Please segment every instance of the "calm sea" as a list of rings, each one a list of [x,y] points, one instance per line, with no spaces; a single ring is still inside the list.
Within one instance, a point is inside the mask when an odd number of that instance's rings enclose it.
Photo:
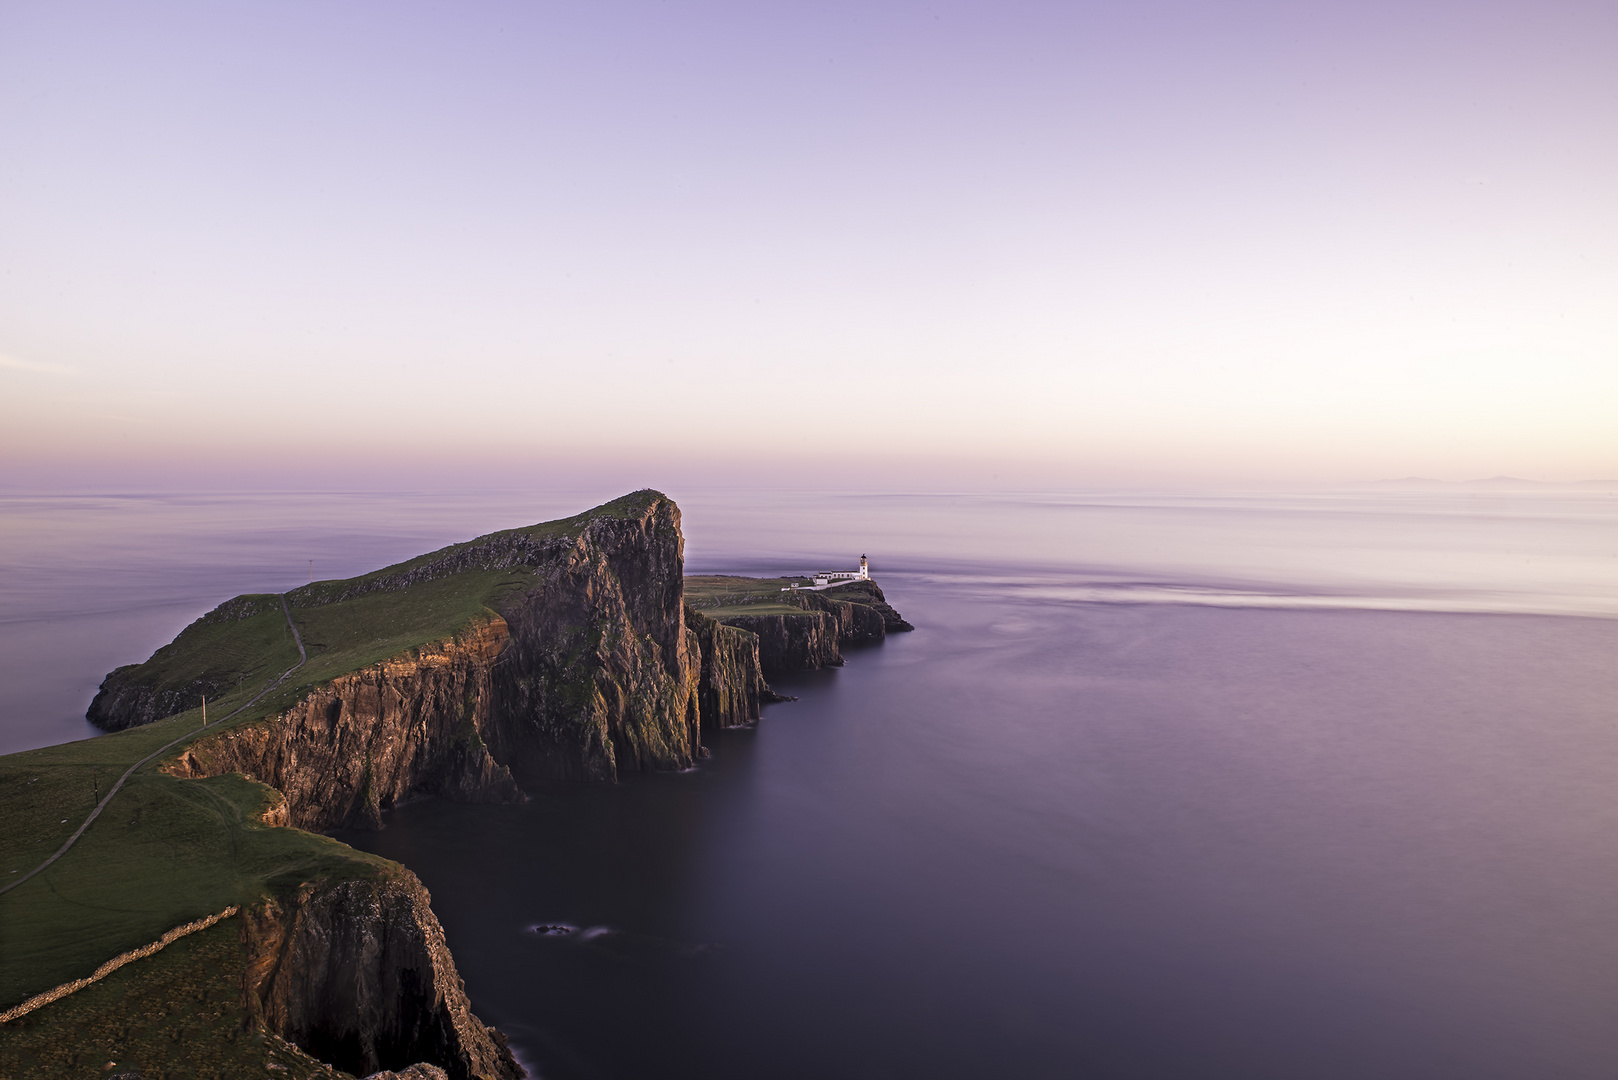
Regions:
[[[759,726],[710,739],[713,756],[692,772],[543,788],[523,807],[466,807],[425,800],[399,808],[385,831],[343,838],[405,862],[427,882],[479,1015],[504,1029],[533,1073],[548,1077],[851,1077],[1610,1078],[1618,1073],[1618,502],[1611,494],[853,496],[674,492],[685,512],[689,570],[770,573],[850,565],[861,552],[916,632],[849,655],[847,667],[781,682],[799,700],[767,707]],[[90,735],[81,713],[107,668],[139,660],[219,599],[243,592],[356,573],[480,532],[574,512],[617,492],[498,494],[12,498],[0,503],[0,749],[9,751]]]

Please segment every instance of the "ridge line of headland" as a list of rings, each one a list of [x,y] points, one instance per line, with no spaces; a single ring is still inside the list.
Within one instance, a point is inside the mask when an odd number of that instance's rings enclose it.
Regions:
[[[292,631],[300,656],[299,662],[268,683],[257,695],[225,716],[210,724],[206,724],[195,731],[186,732],[130,766],[58,851],[24,875],[0,888],[0,894],[4,894],[42,872],[65,854],[83,834],[136,770],[181,742],[212,726],[222,724],[253,705],[278,686],[295,671],[306,663],[307,655],[299,633],[292,619],[285,594],[278,594],[289,627]]]

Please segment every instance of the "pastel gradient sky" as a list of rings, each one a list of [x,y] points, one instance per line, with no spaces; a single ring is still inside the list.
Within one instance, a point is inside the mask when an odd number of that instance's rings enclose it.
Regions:
[[[1618,476],[1618,3],[1604,2],[770,3],[0,3],[0,484],[369,482],[591,468],[665,484],[687,477],[800,479],[856,463],[882,482],[1181,483],[1519,475],[1556,481]]]

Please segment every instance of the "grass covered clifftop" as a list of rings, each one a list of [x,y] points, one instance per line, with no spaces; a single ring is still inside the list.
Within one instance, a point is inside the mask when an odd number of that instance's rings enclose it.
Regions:
[[[362,668],[417,646],[452,637],[485,616],[499,613],[503,600],[532,586],[535,570],[568,550],[594,521],[628,521],[665,496],[644,489],[566,519],[492,533],[353,578],[319,581],[288,591],[284,598],[311,654],[296,683],[257,713],[271,712],[293,692]],[[199,706],[202,697],[227,709],[241,691],[257,691],[266,679],[296,662],[298,654],[277,594],[248,594],[228,600],[190,625],[144,663],[122,667],[109,674],[86,715],[108,731],[143,724]]]

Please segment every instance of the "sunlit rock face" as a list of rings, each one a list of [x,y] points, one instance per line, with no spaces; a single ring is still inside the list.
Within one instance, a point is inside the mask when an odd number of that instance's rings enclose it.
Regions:
[[[400,591],[470,570],[517,571],[515,578],[487,611],[450,637],[419,646],[323,683],[278,715],[199,738],[167,767],[173,774],[196,778],[236,771],[270,784],[285,795],[289,822],[301,828],[379,827],[388,808],[412,794],[431,794],[459,801],[503,802],[523,799],[520,783],[550,779],[613,780],[622,772],[685,768],[700,751],[700,728],[733,726],[756,719],[764,682],[756,637],[688,614],[683,601],[683,543],[678,506],[657,492],[640,492],[565,523],[569,528],[543,537],[498,534],[353,582],[320,583],[322,602],[337,603],[381,591]],[[143,686],[141,665],[115,673],[124,697],[149,704],[155,697],[128,689]],[[289,596],[300,605],[312,602],[298,590]],[[133,723],[158,718],[145,709]]]
[[[380,827],[384,811],[409,794],[431,794],[462,802],[512,802],[523,797],[509,770],[493,759],[480,733],[488,727],[493,691],[492,670],[509,637],[504,620],[490,616],[454,638],[425,645],[320,686],[281,715],[198,739],[165,769],[172,774],[191,778],[238,772],[271,785],[284,795],[289,824],[316,832],[343,826]]]

